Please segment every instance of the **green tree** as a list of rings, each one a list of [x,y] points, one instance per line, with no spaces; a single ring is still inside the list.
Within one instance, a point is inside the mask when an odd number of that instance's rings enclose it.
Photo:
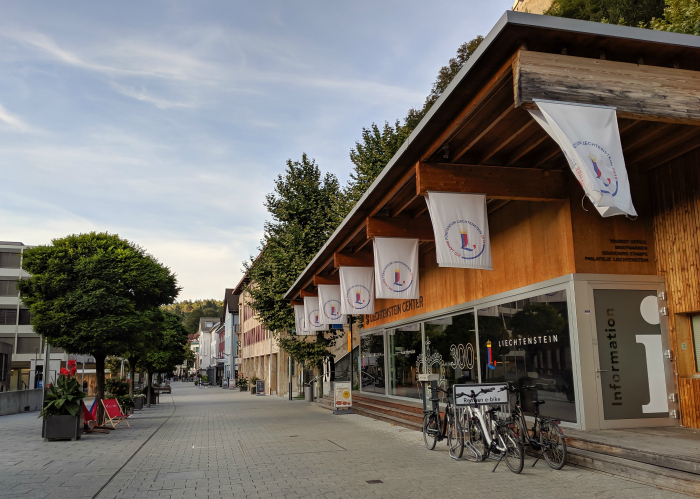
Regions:
[[[93,232],[53,240],[52,244],[28,249],[23,256],[22,267],[31,277],[18,283],[21,298],[31,312],[33,329],[46,339],[49,344],[74,354],[89,354],[96,360],[96,399],[101,400],[104,396],[105,374],[105,360],[108,355],[121,356],[142,329],[144,312],[172,302],[179,290],[175,276],[142,248],[115,235]],[[102,419],[102,411],[98,405],[98,421]]]
[[[285,331],[294,327],[293,311],[284,295],[311,259],[324,244],[341,219],[338,207],[340,192],[338,180],[333,174],[322,175],[314,160],[303,154],[301,161],[288,160],[285,174],[277,176],[274,192],[266,196],[265,205],[272,219],[265,223],[261,254],[243,263],[251,283],[247,288],[251,296],[251,306],[268,331]]]
[[[646,26],[655,18],[663,16],[664,10],[664,0],[554,0],[552,4],[543,14],[547,15],[584,20],[637,27]]]
[[[697,0],[666,0],[663,19],[653,18],[650,24],[653,30],[690,34],[700,36],[700,2]]]

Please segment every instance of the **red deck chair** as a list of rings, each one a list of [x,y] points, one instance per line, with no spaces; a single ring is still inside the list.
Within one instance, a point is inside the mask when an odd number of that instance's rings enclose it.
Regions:
[[[127,420],[129,416],[128,415],[124,415],[116,399],[103,399],[102,403],[105,409],[106,423],[109,422],[115,429],[120,422],[125,422],[130,429],[130,426]]]
[[[105,433],[109,434],[109,430],[105,429],[101,429],[95,428],[96,423],[96,419],[92,412],[88,410],[84,403],[81,400],[81,404],[85,422],[84,429],[84,433]],[[95,406],[94,406],[96,411],[96,404]]]

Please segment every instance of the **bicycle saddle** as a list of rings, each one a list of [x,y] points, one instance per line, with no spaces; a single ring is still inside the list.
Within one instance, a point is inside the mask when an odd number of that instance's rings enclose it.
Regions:
[[[536,400],[532,402],[533,404],[533,405],[537,406],[545,404],[546,401],[542,400]]]

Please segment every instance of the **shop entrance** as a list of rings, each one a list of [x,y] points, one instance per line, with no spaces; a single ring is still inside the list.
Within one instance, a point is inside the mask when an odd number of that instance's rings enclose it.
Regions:
[[[671,361],[667,322],[660,312],[659,296],[663,296],[663,288],[650,289],[593,289],[593,297],[597,343],[597,365],[596,374],[600,428],[611,428],[643,426],[675,425],[675,420],[671,418],[669,395],[673,393],[673,365]]]

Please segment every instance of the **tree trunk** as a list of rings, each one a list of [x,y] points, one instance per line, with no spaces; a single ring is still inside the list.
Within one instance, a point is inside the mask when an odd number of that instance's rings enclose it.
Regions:
[[[129,395],[133,398],[134,394],[135,378],[135,362],[129,361],[130,380],[129,385]]]
[[[96,366],[96,386],[95,401],[97,405],[96,415],[97,425],[102,427],[104,424],[104,410],[101,402],[104,398],[105,380],[105,355],[97,356],[99,355],[94,355]]]
[[[149,409],[151,405],[151,401],[152,381],[152,372],[149,371],[147,374],[147,384],[146,382],[147,388],[147,407],[149,407]]]

